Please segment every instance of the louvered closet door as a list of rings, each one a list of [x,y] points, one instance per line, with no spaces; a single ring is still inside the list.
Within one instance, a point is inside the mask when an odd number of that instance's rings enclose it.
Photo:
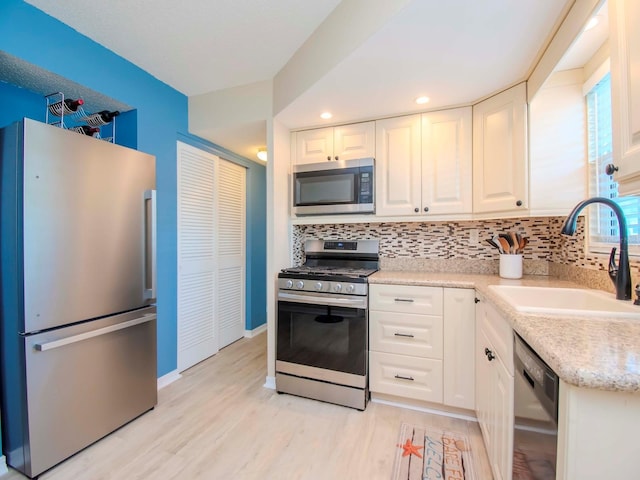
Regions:
[[[218,284],[216,300],[219,325],[219,348],[226,346],[244,336],[245,316],[245,213],[246,169],[221,158],[218,162],[218,173],[216,193],[217,199],[217,254]]]
[[[217,157],[206,152],[182,143],[178,142],[177,176],[178,180],[178,322],[177,360],[179,371],[183,371],[217,352],[218,347],[216,321],[216,264],[215,241],[215,185]]]

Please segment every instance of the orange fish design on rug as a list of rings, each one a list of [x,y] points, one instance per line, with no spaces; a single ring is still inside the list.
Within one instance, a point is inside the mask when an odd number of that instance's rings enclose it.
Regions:
[[[419,446],[413,445],[412,441],[409,439],[407,439],[404,445],[400,444],[396,445],[404,450],[402,456],[404,457],[413,454],[420,458],[422,458],[422,456],[419,451],[419,450],[424,448],[423,446]]]

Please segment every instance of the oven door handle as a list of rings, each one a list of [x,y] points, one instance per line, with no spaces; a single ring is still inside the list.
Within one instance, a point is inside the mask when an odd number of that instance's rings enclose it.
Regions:
[[[295,294],[280,292],[278,294],[278,300],[317,305],[359,308],[366,309],[366,297],[358,298],[326,297],[320,297],[316,296]]]

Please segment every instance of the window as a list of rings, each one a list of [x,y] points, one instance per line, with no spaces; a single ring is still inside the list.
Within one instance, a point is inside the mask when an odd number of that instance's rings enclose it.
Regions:
[[[629,241],[630,245],[640,245],[640,197],[618,197],[618,184],[614,181],[612,176],[605,173],[606,164],[612,163],[612,127],[610,74],[608,73],[586,94],[587,114],[587,129],[589,176],[590,181],[589,190],[590,197],[598,196],[613,199],[619,204],[625,214],[627,221]],[[589,208],[589,249],[594,252],[609,252],[610,248],[619,244],[619,231],[617,219],[612,209],[604,205],[598,204],[592,204]]]

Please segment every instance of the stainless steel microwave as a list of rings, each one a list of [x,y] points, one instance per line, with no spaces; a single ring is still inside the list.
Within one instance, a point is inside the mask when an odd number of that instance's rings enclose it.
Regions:
[[[373,213],[375,209],[375,195],[374,158],[369,158],[296,165],[293,169],[293,201],[292,212],[297,215],[339,214],[356,213]]]

